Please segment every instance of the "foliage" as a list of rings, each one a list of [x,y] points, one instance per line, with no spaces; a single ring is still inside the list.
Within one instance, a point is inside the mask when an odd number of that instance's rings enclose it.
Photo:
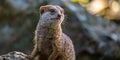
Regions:
[[[87,9],[91,14],[103,16],[105,18],[109,20],[120,20],[119,16],[120,18],[120,13],[119,15],[120,11],[120,1],[118,0],[70,0],[73,2],[77,2],[78,3]],[[87,3],[87,4],[86,5],[86,3]]]
[[[89,0],[70,0],[73,2],[77,2],[85,4],[89,2]]]

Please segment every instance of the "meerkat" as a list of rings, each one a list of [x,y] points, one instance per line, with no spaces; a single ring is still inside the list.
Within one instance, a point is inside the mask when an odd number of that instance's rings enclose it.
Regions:
[[[36,28],[35,35],[35,46],[33,50],[33,51],[30,56],[31,56],[32,60],[33,59],[36,57],[38,57],[38,58],[34,60],[75,60],[75,53],[73,44],[71,40],[67,35],[62,32],[61,24],[64,19],[64,12],[63,8],[59,7],[61,6],[53,5],[44,5],[46,6],[41,6],[40,9],[40,18],[38,24]]]

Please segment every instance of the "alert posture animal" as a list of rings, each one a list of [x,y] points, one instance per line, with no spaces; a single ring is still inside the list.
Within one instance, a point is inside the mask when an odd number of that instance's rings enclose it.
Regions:
[[[64,12],[63,8],[59,7],[61,6],[53,5],[44,5],[46,6],[41,6],[40,9],[40,18],[36,28],[35,35],[35,39],[34,37],[35,43],[34,49],[30,56],[32,58],[36,60],[75,60],[75,53],[73,44],[71,40],[67,35],[62,32],[61,24],[64,19]],[[37,59],[34,58],[38,57],[37,58]]]

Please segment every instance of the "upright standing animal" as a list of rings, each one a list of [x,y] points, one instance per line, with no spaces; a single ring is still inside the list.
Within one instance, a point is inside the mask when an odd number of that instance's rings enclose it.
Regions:
[[[71,40],[68,36],[63,33],[62,32],[61,24],[64,19],[64,11],[60,6],[54,5],[44,5],[46,6],[41,6],[40,9],[40,19],[37,26],[35,33],[35,46],[33,51],[30,56],[30,57],[34,59],[36,57],[38,58],[35,60],[75,60],[75,53],[73,44]]]

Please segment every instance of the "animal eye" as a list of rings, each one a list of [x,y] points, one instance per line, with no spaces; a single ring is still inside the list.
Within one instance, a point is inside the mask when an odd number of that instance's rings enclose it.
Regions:
[[[53,9],[48,10],[51,12],[55,12],[55,10]]]

